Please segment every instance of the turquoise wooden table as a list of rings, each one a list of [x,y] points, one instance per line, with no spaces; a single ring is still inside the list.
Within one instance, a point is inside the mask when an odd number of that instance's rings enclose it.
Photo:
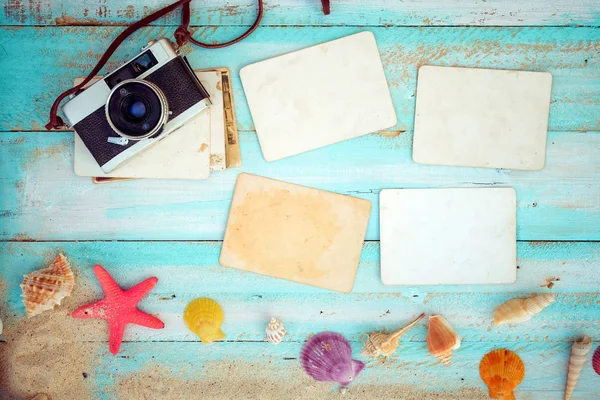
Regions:
[[[351,341],[356,357],[368,364],[344,397],[367,399],[486,399],[487,391],[477,372],[480,358],[491,349],[504,347],[516,351],[526,364],[526,377],[515,393],[518,399],[562,399],[571,342],[584,333],[594,338],[596,348],[600,335],[600,4],[597,0],[561,1],[473,0],[455,1],[333,0],[331,16],[323,16],[317,0],[267,0],[262,26],[244,42],[221,50],[194,49],[188,58],[195,68],[228,66],[232,71],[243,168],[215,174],[203,182],[142,180],[97,185],[73,173],[73,132],[44,132],[48,110],[54,97],[91,69],[111,40],[129,23],[158,8],[166,0],[55,0],[3,0],[0,27],[0,286],[0,314],[7,343],[0,343],[0,398],[29,398],[47,392],[54,399],[200,399],[339,398],[333,384],[315,383],[302,372],[297,356],[307,336],[325,330],[340,332]],[[377,40],[398,117],[396,128],[269,164],[263,161],[238,74],[243,65],[363,30],[372,30]],[[240,170],[367,199],[374,204],[354,291],[340,294],[220,267],[218,258],[234,182]],[[388,287],[380,284],[378,193],[385,188],[511,186],[516,189],[518,204],[518,280],[514,285],[477,286]],[[417,68],[424,64],[547,71],[553,74],[546,168],[537,172],[416,165],[411,160],[411,150]],[[102,263],[124,288],[155,275],[160,282],[139,306],[166,321],[165,330],[129,327],[119,355],[109,354],[104,321],[72,319],[67,315],[77,307],[102,296],[91,266]],[[388,360],[372,361],[358,355],[368,331],[402,326],[422,312],[444,314],[464,339],[448,369],[427,353],[425,322],[403,337],[399,351]],[[26,320],[19,289],[23,274],[43,267],[61,250],[72,260],[77,283],[72,296],[57,310]],[[253,0],[192,1],[195,34],[208,41],[228,40],[243,31],[255,17]],[[191,298],[211,296],[225,308],[224,341],[203,346],[182,322],[182,311]],[[558,294],[557,301],[534,319],[518,325],[491,326],[492,311],[511,297],[550,291]],[[109,62],[109,70],[137,52],[149,39],[172,35],[180,16],[174,15],[133,35]],[[587,364],[572,399],[599,399],[600,377]],[[282,317],[290,334],[276,347],[264,341],[264,329],[270,315]],[[560,278],[551,290],[542,286],[550,276]]]

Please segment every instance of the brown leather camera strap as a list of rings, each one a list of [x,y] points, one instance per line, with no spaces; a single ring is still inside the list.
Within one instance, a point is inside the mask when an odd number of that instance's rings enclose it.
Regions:
[[[78,85],[60,94],[54,102],[51,108],[50,115],[50,122],[44,126],[48,130],[61,128],[65,126],[64,122],[57,114],[60,103],[68,96],[78,91],[88,83],[101,69],[124,40],[137,30],[153,22],[182,6],[182,23],[174,33],[177,44],[181,46],[188,42],[188,41],[202,48],[220,48],[232,45],[242,40],[251,34],[258,26],[262,18],[263,12],[263,0],[258,0],[258,13],[255,21],[251,27],[244,33],[240,36],[230,41],[222,43],[211,44],[200,42],[193,38],[188,28],[190,21],[190,4],[191,0],[180,0],[155,12],[147,16],[131,25],[118,35],[105,52],[89,75]]]

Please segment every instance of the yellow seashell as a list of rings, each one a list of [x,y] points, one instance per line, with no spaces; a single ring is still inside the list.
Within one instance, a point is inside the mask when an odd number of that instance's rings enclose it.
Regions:
[[[498,307],[494,313],[494,325],[499,325],[505,323],[515,323],[527,321],[547,307],[556,300],[556,294],[546,293],[542,293],[526,299],[516,298],[510,300]]]
[[[399,340],[403,334],[416,325],[419,321],[425,317],[425,314],[422,314],[409,324],[393,332],[389,333],[373,331],[373,332],[369,334],[361,355],[376,358],[383,355],[383,356],[388,357],[395,352],[399,346]]]
[[[564,399],[566,400],[570,400],[578,380],[587,358],[588,358],[588,354],[592,347],[592,339],[588,336],[583,336],[583,338],[573,343],[569,366],[568,369],[568,374]]]
[[[224,314],[220,305],[214,300],[207,298],[197,298],[189,303],[186,308],[183,315],[184,321],[189,330],[196,334],[204,344],[210,343],[217,340],[221,340],[226,337],[220,328],[224,319]]]

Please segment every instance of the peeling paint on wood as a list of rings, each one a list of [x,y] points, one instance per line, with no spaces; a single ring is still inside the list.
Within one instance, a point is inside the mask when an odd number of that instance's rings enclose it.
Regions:
[[[528,1],[526,8],[519,0],[488,0],[465,2],[431,0],[409,1],[381,0],[365,2],[357,2],[353,0],[338,0],[332,3],[331,15],[323,15],[319,1],[291,0],[265,0],[263,25],[267,25],[370,26],[449,26],[453,25],[490,26],[600,26],[600,12],[596,0],[580,0],[576,2],[566,2],[558,0],[545,0]],[[64,13],[73,16],[73,24],[84,21],[92,14],[102,25],[125,25],[138,20],[168,3],[158,0],[135,0],[125,3],[115,0],[106,0],[82,3],[65,0],[6,0],[3,13],[0,17],[0,25],[51,25]],[[191,3],[191,23],[195,25],[250,25],[256,15],[256,0],[206,0]],[[180,12],[176,11],[156,24],[180,25]]]
[[[0,176],[0,192],[4,194],[0,202],[0,211],[13,211],[19,216],[0,216],[0,239],[15,240],[15,235],[23,233],[36,240],[215,240],[222,239],[234,185],[238,172],[248,172],[298,184],[368,199],[373,205],[367,236],[367,240],[377,240],[379,236],[378,192],[386,188],[511,186],[517,190],[517,235],[520,240],[600,240],[600,169],[597,162],[600,157],[600,136],[596,133],[550,132],[548,139],[556,144],[548,148],[545,168],[540,171],[519,171],[415,165],[411,155],[412,131],[397,136],[369,135],[310,152],[279,163],[275,169],[263,160],[255,132],[241,132],[242,167],[213,174],[208,180],[195,182],[185,181],[136,180],[94,185],[89,178],[75,176],[73,169],[73,136],[72,132],[28,133],[0,133]]]
[[[457,329],[464,343],[454,354],[451,368],[443,368],[425,351],[426,324],[421,324],[402,339],[398,353],[388,360],[372,360],[346,394],[345,398],[488,398],[477,368],[481,356],[493,348],[504,347],[517,351],[526,363],[526,378],[516,391],[520,400],[562,399],[571,340],[584,333],[600,338],[600,283],[597,272],[600,268],[600,40],[600,8],[596,0],[569,2],[554,0],[515,1],[493,0],[463,2],[431,0],[410,1],[380,0],[368,2],[332,1],[332,15],[323,16],[318,0],[266,0],[262,26],[241,44],[221,50],[193,49],[189,57],[195,68],[230,66],[242,149],[243,169],[221,172],[202,182],[140,180],[98,185],[73,174],[72,132],[43,132],[49,107],[56,95],[93,67],[110,42],[123,28],[96,25],[127,25],[165,4],[164,0],[127,1],[5,0],[0,18],[0,48],[0,103],[11,105],[0,110],[0,293],[0,316],[24,320],[19,285],[23,274],[44,266],[61,250],[70,257],[83,296],[90,300],[101,295],[90,266],[101,261],[126,288],[153,274],[160,282],[141,305],[165,320],[168,329],[157,331],[129,328],[119,358],[108,354],[102,329],[66,339],[81,342],[94,353],[95,367],[80,372],[96,399],[153,396],[169,385],[196,385],[206,398],[222,398],[259,389],[255,398],[279,397],[340,398],[333,385],[312,383],[303,373],[296,358],[305,339],[322,330],[340,331],[350,339],[357,357],[367,331],[396,327],[422,312],[444,314]],[[537,242],[518,242],[517,283],[510,285],[393,287],[380,284],[379,243],[365,242],[353,292],[345,295],[222,267],[217,263],[222,242],[111,242],[116,239],[146,239],[221,240],[236,175],[244,171],[368,199],[374,204],[367,238],[378,239],[378,193],[390,187],[514,186],[518,195],[518,238]],[[237,72],[243,65],[367,29],[375,32],[398,117],[398,125],[390,130],[332,146],[271,165],[263,161]],[[549,71],[554,75],[546,168],[536,172],[424,166],[412,163],[411,150],[417,68],[426,64]],[[208,0],[192,4],[192,29],[199,39],[212,42],[232,39],[254,21],[256,0]],[[183,325],[180,315],[187,302],[200,295],[211,295],[225,307],[228,341],[201,347]],[[559,300],[524,324],[495,327],[490,324],[493,310],[510,298],[551,290]],[[170,36],[180,21],[176,12],[133,35],[107,64],[108,71],[139,51],[139,46],[159,36]],[[282,316],[290,333],[278,347],[264,345],[264,327],[270,315]],[[591,367],[582,374],[574,396],[588,399],[598,394]],[[7,397],[3,384],[0,397]],[[78,242],[87,239],[108,241]]]
[[[399,122],[393,131],[409,130],[413,128],[417,71],[419,66],[425,64],[548,71],[553,74],[552,104],[550,108],[549,129],[556,131],[596,131],[600,129],[600,67],[598,29],[585,28],[372,28],[377,40]],[[44,27],[9,30],[4,29],[8,40],[1,42],[6,55],[0,59],[4,73],[0,75],[0,103],[13,105],[0,109],[0,130],[28,130],[41,129],[46,123],[49,108],[57,95],[71,85],[75,77],[85,75],[92,69],[110,42],[123,29],[106,27]],[[253,130],[253,125],[239,78],[239,69],[245,65],[273,56],[364,30],[364,28],[348,27],[331,28],[261,27],[244,41],[229,48],[210,50],[194,48],[188,57],[195,68],[205,68],[226,66],[231,69],[237,121],[239,130]],[[172,37],[173,28],[150,27],[133,34],[111,59],[105,69],[112,70],[121,62],[138,53],[140,45],[161,36]],[[221,41],[231,39],[243,29],[236,27],[218,28],[213,26],[200,29],[197,34],[200,39]],[[23,64],[35,66],[35,73],[23,68]],[[583,66],[583,60],[588,60],[587,66]]]
[[[599,282],[595,272],[600,265],[600,243],[553,242],[544,250],[525,242],[518,243],[519,274],[517,283],[512,285],[490,285],[397,287],[383,286],[379,278],[379,244],[374,242],[365,243],[354,290],[348,295],[218,266],[221,242],[198,243],[176,242],[58,242],[54,243],[0,243],[0,265],[11,266],[0,271],[0,277],[7,285],[8,313],[25,315],[19,287],[23,274],[38,269],[60,251],[69,257],[79,284],[89,289],[89,298],[101,296],[100,289],[93,275],[92,266],[100,261],[123,287],[128,287],[150,276],[158,276],[159,282],[151,294],[140,305],[159,316],[170,328],[159,331],[133,327],[129,330],[125,340],[143,341],[196,340],[183,325],[180,314],[190,300],[202,294],[218,299],[225,312],[226,318],[223,328],[227,335],[245,341],[264,341],[264,322],[271,314],[281,317],[289,327],[286,342],[302,342],[307,335],[325,329],[341,332],[353,341],[362,340],[364,334],[374,329],[391,328],[423,312],[430,314],[441,313],[450,320],[465,342],[501,342],[527,344],[538,341],[568,342],[582,331],[593,337],[600,335],[600,310],[597,306]],[[551,292],[559,294],[556,302],[529,321],[520,324],[491,326],[493,312],[497,306],[514,297],[527,297],[533,292],[549,291],[539,288],[539,282],[549,275],[561,276],[561,282]],[[402,337],[403,342],[424,342],[426,335],[426,324],[421,324]],[[76,340],[105,340],[94,336],[77,338]],[[570,262],[566,265],[561,262],[565,259]]]

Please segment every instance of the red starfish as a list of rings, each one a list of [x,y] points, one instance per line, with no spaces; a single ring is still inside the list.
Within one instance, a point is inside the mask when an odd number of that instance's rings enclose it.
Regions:
[[[128,290],[122,290],[104,268],[100,265],[94,265],[94,272],[105,294],[105,298],[100,301],[80,307],[72,313],[72,317],[85,319],[89,318],[106,319],[108,322],[110,335],[109,340],[110,350],[112,354],[117,354],[121,344],[125,326],[130,323],[156,329],[164,328],[164,323],[157,318],[141,311],[137,307],[137,303],[155,286],[158,280],[155,276],[140,283]]]

